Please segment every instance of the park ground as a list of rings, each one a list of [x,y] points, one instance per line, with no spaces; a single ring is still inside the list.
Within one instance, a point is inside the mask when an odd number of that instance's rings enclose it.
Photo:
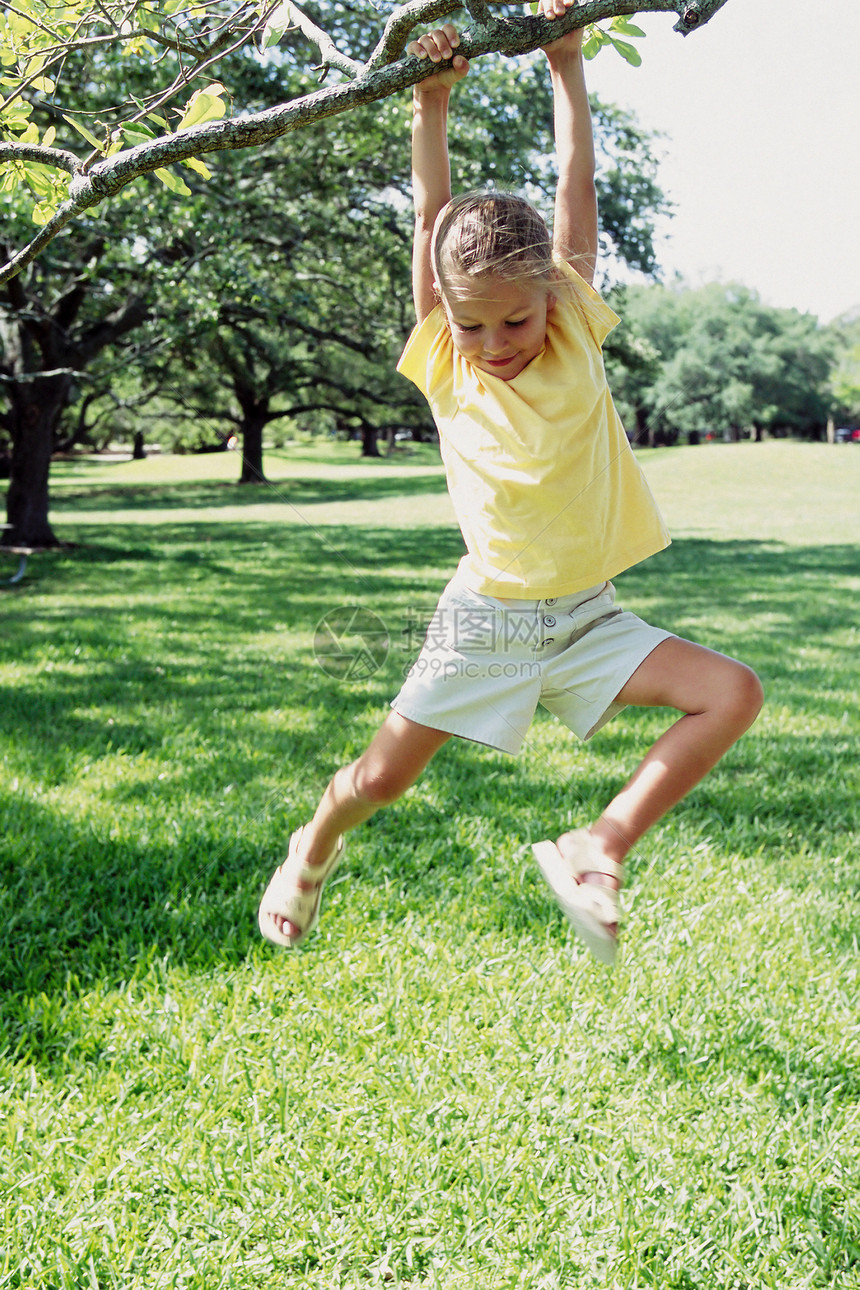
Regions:
[[[380,722],[460,549],[437,460],[429,449],[363,464],[349,445],[303,446],[267,456],[270,486],[237,489],[235,456],[61,463],[54,469],[52,522],[72,547],[32,558],[25,579],[0,591],[0,867],[3,938],[0,954],[0,1290],[194,1290],[410,1286],[441,1290],[796,1290],[860,1288],[860,1055],[858,937],[860,922],[858,637],[860,448],[776,442],[657,450],[641,458],[676,539],[669,550],[617,579],[621,601],[661,625],[744,659],[762,675],[768,702],[758,723],[689,799],[639,844],[629,866],[622,951],[614,972],[587,957],[542,886],[526,843],[590,821],[666,722],[667,713],[626,712],[585,747],[540,714],[518,759],[452,740],[407,797],[351,836],[347,862],[329,887],[319,929],[299,953],[281,953],[258,938],[255,908],[269,875],[336,766],[358,754]],[[386,647],[351,674],[318,657],[325,616],[352,606],[383,623]]]

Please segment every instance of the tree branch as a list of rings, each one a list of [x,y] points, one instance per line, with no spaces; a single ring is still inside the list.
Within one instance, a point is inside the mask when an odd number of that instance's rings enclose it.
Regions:
[[[62,169],[74,176],[81,170],[81,162],[76,155],[67,150],[39,145],[13,142],[0,143],[0,161],[31,161],[51,167]]]
[[[318,47],[325,68],[335,67],[352,77],[360,75],[364,69],[363,64],[339,52],[330,36],[320,28],[291,0],[285,0],[283,7],[289,14],[294,26],[312,43]]]

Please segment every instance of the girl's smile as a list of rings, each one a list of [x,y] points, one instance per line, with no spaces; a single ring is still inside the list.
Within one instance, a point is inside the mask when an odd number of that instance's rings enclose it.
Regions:
[[[445,284],[443,302],[455,349],[476,368],[507,380],[513,380],[542,350],[546,335],[547,318],[556,301],[544,280],[512,280],[493,275],[470,277],[457,275]]]

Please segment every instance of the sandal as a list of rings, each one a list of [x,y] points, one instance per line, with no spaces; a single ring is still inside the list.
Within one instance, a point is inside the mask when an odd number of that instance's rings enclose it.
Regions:
[[[581,829],[568,836],[573,858],[563,855],[554,841],[543,841],[532,845],[532,850],[544,877],[558,902],[574,929],[594,956],[602,962],[612,965],[616,957],[619,914],[618,891],[612,887],[582,881],[583,875],[593,873],[621,880],[623,873],[622,865],[601,855],[587,828]]]
[[[341,836],[331,854],[321,865],[309,866],[298,855],[303,827],[295,831],[291,837],[287,859],[275,872],[260,903],[258,921],[261,934],[272,943],[291,948],[296,946],[313,930],[318,920],[323,886],[342,860],[345,850],[345,839]],[[274,921],[276,914],[300,930],[292,937],[280,931]],[[313,887],[300,888],[299,880],[315,882]]]

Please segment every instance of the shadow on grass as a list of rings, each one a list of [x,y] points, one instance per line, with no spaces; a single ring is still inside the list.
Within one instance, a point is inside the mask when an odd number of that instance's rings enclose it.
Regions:
[[[56,492],[53,510],[57,517],[83,509],[92,509],[108,513],[145,511],[156,507],[159,511],[219,508],[248,509],[285,503],[297,506],[306,504],[347,501],[380,501],[404,494],[404,478],[398,474],[385,472],[384,467],[360,477],[316,479],[303,477],[268,480],[266,487],[239,486],[233,481],[177,482],[167,487],[162,483],[142,484],[67,484]],[[446,490],[445,479],[438,470],[416,468],[416,473],[408,479],[409,495],[443,494]]]
[[[200,968],[243,961],[255,939],[254,915],[259,891],[291,828],[310,809],[334,768],[358,754],[383,716],[415,651],[438,592],[462,551],[459,534],[447,529],[386,530],[202,524],[158,526],[142,544],[139,526],[84,532],[77,552],[46,555],[32,580],[3,598],[0,660],[23,670],[21,680],[0,690],[0,740],[7,769],[0,792],[4,938],[0,1043],[49,1061],[62,1051],[61,999],[71,991],[128,980],[155,956]],[[857,624],[849,587],[859,565],[856,546],[785,548],[774,543],[684,541],[618,580],[620,599],[653,621],[746,660],[759,670],[772,702],[788,713],[797,727],[778,737],[755,730],[732,752],[730,769],[700,786],[683,807],[690,823],[748,838],[753,818],[773,847],[800,818],[812,833],[856,821],[855,760],[841,721],[856,683],[856,659],[843,644]],[[656,734],[653,714],[636,711],[607,728],[583,757],[559,728],[559,758],[526,752],[520,762],[453,740],[406,799],[372,826],[355,848],[354,877],[362,881],[362,855],[380,847],[388,876],[429,907],[444,900],[450,882],[475,885],[486,918],[519,927],[545,917],[545,906],[531,908],[510,876],[492,870],[499,839],[542,826],[559,805],[607,799]],[[326,675],[314,657],[314,633],[324,613],[352,603],[374,611],[389,629],[390,653],[384,666],[357,683]]]

